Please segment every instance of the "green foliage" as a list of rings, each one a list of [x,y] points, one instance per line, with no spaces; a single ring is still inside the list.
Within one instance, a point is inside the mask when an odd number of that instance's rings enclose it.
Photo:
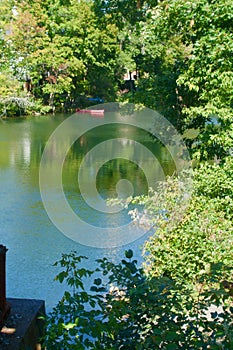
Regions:
[[[0,73],[0,115],[5,116],[3,117],[25,114],[30,113],[30,110],[36,111],[35,102],[28,96],[22,90],[22,85],[15,78],[12,73],[10,69],[5,69],[3,73]]]
[[[180,192],[181,180],[174,178],[168,178],[166,182],[162,182],[156,191],[151,191],[150,196],[132,198],[133,203],[144,206],[144,212],[148,220],[155,224],[156,232],[145,245],[146,261],[146,268],[151,276],[165,276],[173,279],[178,283],[187,284],[196,292],[201,286],[207,289],[215,286],[215,280],[212,275],[212,270],[216,268],[223,279],[231,281],[233,277],[232,264],[233,247],[232,202],[233,161],[232,157],[228,157],[224,163],[215,164],[203,163],[195,170],[191,197],[185,197],[185,186]],[[136,217],[135,212],[131,212],[131,216]],[[190,193],[187,187],[186,193]]]
[[[176,284],[166,277],[148,278],[142,269],[137,267],[137,261],[133,259],[133,252],[129,250],[125,252],[125,258],[119,264],[115,264],[104,258],[97,261],[99,266],[95,271],[89,271],[78,266],[85,257],[78,257],[75,252],[63,255],[61,260],[57,263],[63,270],[56,277],[61,283],[65,281],[71,290],[65,292],[62,299],[47,318],[47,332],[45,338],[46,349],[118,349],[122,348],[127,349],[208,349],[230,349],[232,345],[232,321],[229,321],[233,311],[229,306],[229,293],[226,287],[220,286],[208,291],[199,291],[198,299],[191,294],[189,288]],[[95,276],[90,292],[86,292],[84,278]],[[225,300],[221,310],[213,311],[209,317],[208,312],[213,309],[213,304],[218,305],[221,300]],[[213,270],[212,277],[218,277]]]
[[[130,41],[125,40],[122,46],[124,52],[131,52],[130,56],[140,74],[136,92],[124,96],[131,102],[144,104],[149,107],[157,110],[167,118],[183,133],[186,129],[195,128],[201,130],[196,139],[186,141],[194,157],[199,160],[227,156],[233,145],[232,85],[233,66],[232,51],[233,43],[232,20],[232,1],[228,0],[215,1],[197,0],[190,2],[179,0],[157,2],[157,6],[147,6],[144,19],[136,23],[134,27],[130,29]]]
[[[115,92],[114,74],[116,67],[116,57],[118,50],[116,39],[117,28],[109,23],[104,27],[100,25],[99,21],[92,8],[92,2],[86,1],[71,1],[67,2],[53,1],[42,2],[38,0],[34,2],[28,1],[15,1],[13,5],[9,0],[6,0],[8,15],[4,24],[6,31],[3,37],[4,50],[5,54],[10,52],[10,65],[17,80],[29,82],[28,93],[35,98],[43,98],[43,103],[50,106],[54,109],[61,106],[69,106],[81,94],[101,97],[105,99],[113,99]]]
[[[146,243],[144,249],[145,259],[144,268],[149,280],[166,278],[175,284],[175,295],[180,298],[182,316],[188,316],[189,320],[186,325],[190,326],[190,318],[196,326],[201,324],[202,329],[212,329],[211,322],[208,323],[203,314],[208,313],[218,322],[222,316],[232,305],[232,289],[233,271],[232,267],[233,245],[232,204],[233,159],[229,156],[220,162],[214,163],[202,162],[199,168],[196,168],[194,172],[192,196],[188,198],[180,189],[184,183],[181,179],[170,177],[159,185],[156,191],[151,191],[149,196],[139,196],[130,200],[135,204],[143,206],[145,218],[156,226],[156,232]],[[216,328],[210,337],[216,340],[209,344],[209,348],[221,348],[232,349],[232,322],[229,318],[225,323],[225,331],[219,329],[219,324],[216,324]],[[208,348],[205,342],[205,333],[200,332],[199,325],[197,328],[198,336],[194,335],[195,340],[186,339],[185,349]],[[227,333],[227,342],[222,344],[213,334],[220,334]],[[138,212],[134,210],[129,213],[140,222]],[[173,299],[171,309],[177,308]],[[182,342],[178,345],[174,348],[182,348]],[[131,203],[128,198],[124,205]],[[191,192],[186,187],[186,194]],[[215,314],[215,306],[219,310]],[[220,310],[224,310],[222,314]],[[221,315],[217,315],[219,311]]]
[[[117,90],[119,99],[141,104],[157,110],[164,115],[182,132],[191,128],[199,128],[200,132],[196,139],[187,141],[193,155],[199,160],[217,157],[227,156],[232,146],[233,133],[232,118],[232,49],[233,45],[232,22],[232,0],[213,1],[203,0],[195,0],[190,3],[182,0],[150,1],[141,0],[129,1],[73,1],[19,1],[3,0],[1,6],[2,12],[0,18],[0,42],[1,48],[0,67],[13,69],[16,79],[20,81],[30,78],[32,83],[31,94],[36,98],[43,98],[43,103],[50,105],[53,109],[61,106],[68,107],[82,95],[97,96],[111,101],[115,99]],[[135,84],[124,84],[123,77],[126,71],[137,71],[138,78]],[[128,89],[132,90],[127,94],[121,93]],[[213,120],[218,121],[218,126],[214,125]]]
[[[198,196],[203,195],[206,199],[206,201],[211,201],[214,205],[216,210],[220,212],[224,213],[224,217],[228,218],[230,220],[232,219],[233,211],[233,157],[227,157],[224,163],[216,164],[202,163],[199,168],[196,172],[195,191]]]
[[[233,242],[232,238],[233,228],[231,221],[226,219],[222,213],[216,209],[216,204],[201,197],[197,197],[192,199],[188,209],[183,218],[175,228],[170,229],[170,223],[165,223],[156,231],[156,235],[146,244],[146,251],[149,252],[148,259],[150,263],[150,273],[153,275],[164,275],[174,279],[182,283],[192,284],[194,288],[199,288],[199,284],[204,282],[210,287],[213,282],[211,272],[214,266],[218,266],[222,278],[231,280],[233,276],[231,268],[233,249]]]

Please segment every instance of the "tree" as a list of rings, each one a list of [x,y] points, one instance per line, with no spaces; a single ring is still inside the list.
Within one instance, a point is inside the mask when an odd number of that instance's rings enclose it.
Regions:
[[[137,92],[125,97],[131,102],[142,103],[148,107],[156,109],[172,122],[182,134],[186,129],[193,128],[199,129],[198,138],[186,141],[197,159],[218,158],[228,155],[232,147],[233,128],[232,123],[232,77],[233,73],[232,66],[233,62],[231,53],[233,45],[232,22],[232,1],[218,1],[196,0],[191,3],[178,0],[158,2],[157,6],[145,8],[145,18],[136,23],[131,30],[134,34],[130,36],[130,40],[124,40],[123,53],[131,52],[131,58],[140,73],[140,78],[137,84]]]
[[[111,79],[115,69],[115,56],[117,52],[116,38],[116,28],[110,24],[103,29],[98,27],[98,20],[92,9],[92,3],[88,1],[71,1],[65,2],[59,1],[51,2],[38,0],[32,3],[31,1],[15,1],[15,15],[13,19],[12,28],[6,40],[9,47],[16,55],[13,65],[15,74],[19,80],[23,80],[30,83],[29,92],[37,98],[42,95],[45,103],[49,103],[51,107],[72,101],[78,94],[97,94],[101,97],[108,97],[114,95],[114,84]],[[99,78],[106,84],[105,88],[99,84]]]

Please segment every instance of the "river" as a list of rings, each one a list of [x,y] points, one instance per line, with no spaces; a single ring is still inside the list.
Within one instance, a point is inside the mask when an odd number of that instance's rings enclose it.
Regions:
[[[7,297],[45,299],[47,311],[51,309],[62,295],[65,287],[54,281],[57,270],[52,264],[60,258],[61,254],[76,250],[78,254],[87,256],[88,260],[85,266],[91,269],[95,264],[95,259],[105,256],[116,262],[122,258],[125,250],[129,248],[133,249],[137,258],[141,264],[141,247],[149,233],[134,240],[133,235],[128,241],[120,241],[102,248],[98,244],[98,236],[94,236],[92,246],[78,239],[73,240],[69,236],[62,233],[50,219],[45,209],[41,197],[39,185],[39,170],[41,157],[47,141],[54,130],[70,116],[59,114],[51,116],[47,116],[11,119],[0,122],[0,186],[1,190],[0,213],[0,244],[4,244],[9,250],[7,254]],[[95,227],[99,229],[108,223],[114,227],[127,224],[129,217],[125,211],[115,214],[99,213],[87,204],[88,197],[93,204],[93,193],[89,193],[88,188],[90,177],[96,175],[95,181],[98,194],[104,199],[116,196],[116,187],[119,180],[126,179],[135,189],[133,194],[146,194],[148,190],[148,183],[142,168],[149,174],[154,171],[152,165],[155,156],[166,173],[172,172],[168,156],[163,148],[153,140],[151,134],[143,130],[119,124],[90,128],[92,115],[78,116],[83,126],[88,123],[88,131],[76,140],[68,151],[63,165],[62,178],[64,192],[67,200],[75,213],[89,224],[84,228]],[[106,149],[121,149],[122,158],[117,155],[106,161],[95,159],[89,151],[95,146],[102,143],[109,139]],[[153,154],[152,158],[145,159],[145,155],[139,151],[137,164],[132,160],[132,147],[133,139],[143,143]],[[81,174],[84,184],[84,190],[80,190],[77,179],[77,173],[84,156],[88,164]],[[55,171],[51,168],[48,178],[48,187],[53,188]],[[160,179],[161,166],[157,167],[156,179]],[[107,113],[104,118],[114,118],[114,113]],[[52,150],[56,159],[56,144]],[[96,162],[100,162],[100,166],[96,172]],[[139,166],[141,159],[144,163],[143,167]],[[116,138],[118,143],[114,143]]]

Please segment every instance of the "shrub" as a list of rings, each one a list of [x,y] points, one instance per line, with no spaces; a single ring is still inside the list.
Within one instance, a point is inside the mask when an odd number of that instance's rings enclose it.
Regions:
[[[192,349],[230,349],[232,345],[232,323],[231,318],[233,309],[228,305],[230,295],[226,285],[220,285],[215,289],[199,291],[198,298],[194,298],[188,286],[177,283],[166,277],[148,278],[142,268],[137,268],[137,261],[133,259],[133,252],[129,249],[125,254],[125,258],[118,264],[114,264],[105,258],[98,260],[98,268],[94,271],[90,271],[78,266],[87,258],[77,256],[75,252],[68,254],[63,254],[62,258],[57,264],[63,269],[56,277],[61,283],[66,282],[71,290],[65,292],[62,299],[47,317],[47,332],[44,340],[47,349],[65,350],[74,349]],[[86,277],[94,278],[91,290],[87,292],[84,281]],[[218,306],[221,302],[222,309],[211,313],[212,318],[209,317],[210,307],[213,303]]]

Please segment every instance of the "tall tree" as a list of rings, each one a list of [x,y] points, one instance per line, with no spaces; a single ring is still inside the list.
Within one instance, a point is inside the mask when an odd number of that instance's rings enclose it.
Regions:
[[[138,39],[137,54],[131,56],[136,61],[141,73],[141,78],[138,84],[138,90],[130,99],[134,102],[139,102],[156,109],[167,117],[182,133],[188,128],[195,128],[200,130],[198,138],[188,142],[198,159],[227,156],[233,147],[232,85],[233,79],[233,33],[232,29],[233,7],[231,0],[210,1],[206,0],[195,0],[191,3],[178,0],[164,1],[152,8],[148,8],[146,12],[146,20],[140,21],[135,28],[135,35]],[[135,39],[129,43],[137,43]]]
[[[16,78],[13,73],[12,66],[16,58],[15,52],[12,52],[7,44],[6,38],[10,34],[11,30],[13,13],[14,13],[14,5],[13,1],[6,0],[2,0],[0,4],[1,5],[0,22],[0,115],[1,117],[12,114],[22,113],[20,112],[27,107],[25,106],[30,104],[22,89],[22,85]]]
[[[8,43],[12,51],[17,53],[18,59],[14,61],[15,72],[20,79],[26,79],[31,85],[32,93],[37,97],[41,95],[52,105],[63,103],[68,99],[72,99],[78,94],[99,94],[103,97],[114,94],[114,85],[109,83],[110,78],[114,73],[117,48],[115,26],[110,24],[103,28],[99,28],[98,21],[92,8],[92,1],[45,1],[37,0],[33,2],[26,0],[24,2],[16,0],[15,9],[15,14],[11,32],[8,37]],[[99,87],[99,77],[106,85],[106,89]]]

